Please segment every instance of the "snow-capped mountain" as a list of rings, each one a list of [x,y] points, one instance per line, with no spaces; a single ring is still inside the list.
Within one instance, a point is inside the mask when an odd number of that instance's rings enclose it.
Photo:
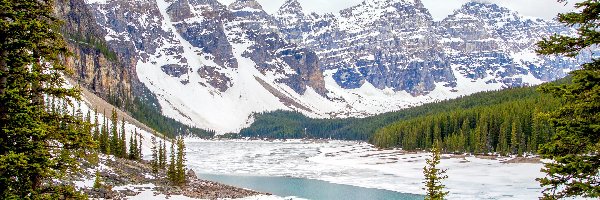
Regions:
[[[536,84],[565,76],[565,73],[577,67],[578,60],[559,57],[541,57],[534,54],[535,42],[541,37],[556,33],[572,33],[571,29],[563,27],[554,22],[524,17],[507,9],[492,4],[468,3],[440,22],[434,21],[428,11],[419,0],[369,0],[334,14],[306,14],[297,0],[288,0],[277,13],[269,15],[256,0],[238,0],[226,6],[217,0],[86,0],[87,4],[104,33],[108,44],[117,51],[135,55],[137,59],[135,70],[138,79],[156,95],[164,115],[201,128],[211,129],[221,133],[236,131],[251,122],[253,113],[282,109],[299,111],[313,117],[335,117],[366,116],[481,91],[516,86]]]

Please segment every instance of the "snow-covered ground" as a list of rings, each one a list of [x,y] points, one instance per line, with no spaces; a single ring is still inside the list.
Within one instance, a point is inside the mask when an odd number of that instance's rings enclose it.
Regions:
[[[410,154],[397,150],[379,150],[366,143],[340,141],[318,142],[307,142],[296,140],[270,142],[266,141],[211,141],[192,139],[187,139],[187,151],[188,166],[200,173],[272,176],[287,176],[322,180],[334,183],[352,185],[361,187],[385,189],[406,193],[424,194],[422,183],[423,178],[422,169],[429,154],[425,153]],[[535,179],[544,175],[540,171],[542,164],[506,164],[501,162],[508,159],[493,160],[481,159],[473,157],[464,158],[447,158],[442,160],[440,167],[446,169],[449,177],[444,183],[450,193],[448,199],[536,199],[540,195],[541,189]]]

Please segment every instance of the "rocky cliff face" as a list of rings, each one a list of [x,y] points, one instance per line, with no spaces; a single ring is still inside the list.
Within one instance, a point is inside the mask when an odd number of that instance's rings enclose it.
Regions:
[[[134,72],[129,67],[136,58],[122,54],[116,54],[113,49],[104,42],[104,31],[99,27],[87,6],[83,0],[62,0],[55,2],[55,11],[59,17],[63,18],[64,24],[62,30],[68,43],[68,47],[74,55],[65,60],[66,66],[75,72],[71,78],[83,86],[91,90],[104,99],[111,99],[117,103],[123,103],[124,99],[131,95],[132,88],[135,87]]]
[[[339,16],[329,15],[305,15],[297,0],[288,0],[280,9],[276,15],[281,25],[282,34],[289,40],[316,51],[322,62],[322,69],[331,71],[337,84],[346,89],[360,88],[367,82],[380,90],[390,88],[395,91],[406,91],[414,96],[425,95],[442,86],[452,91],[460,90],[457,81],[484,81],[479,84],[494,84],[497,88],[528,85],[556,79],[565,76],[565,72],[573,70],[581,60],[561,57],[541,57],[534,54],[535,43],[542,37],[557,33],[568,33],[573,31],[554,22],[524,17],[512,11],[492,4],[469,2],[441,22],[434,22],[428,11],[419,0],[368,0],[356,6],[340,11]]]
[[[77,62],[95,64],[82,65],[82,80],[105,82],[109,85],[138,80],[156,96],[164,114],[188,124],[221,132],[235,131],[251,122],[253,113],[282,109],[299,111],[314,117],[361,117],[482,91],[536,84],[562,77],[590,55],[575,59],[560,57],[541,57],[534,54],[535,42],[541,37],[556,33],[572,33],[571,29],[560,26],[554,22],[524,17],[507,9],[492,4],[468,3],[442,21],[434,21],[428,11],[419,0],[369,0],[334,14],[306,14],[297,0],[289,0],[273,15],[265,12],[256,0],[237,0],[227,6],[216,0],[87,0],[85,6],[91,14],[82,21],[73,20],[73,26],[89,23],[97,27],[92,32],[104,38],[108,47],[114,51],[127,70],[117,75],[119,66],[109,67],[106,74],[85,68],[102,64],[102,55],[81,52],[89,57]],[[103,75],[89,76],[90,72]]]

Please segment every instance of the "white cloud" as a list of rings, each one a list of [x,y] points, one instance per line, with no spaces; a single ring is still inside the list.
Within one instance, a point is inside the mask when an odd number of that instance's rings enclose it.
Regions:
[[[554,18],[558,13],[572,11],[573,9],[574,2],[582,0],[570,1],[565,7],[564,3],[559,3],[554,0],[421,0],[436,20],[440,20],[450,14],[456,9],[460,8],[464,4],[470,1],[474,1],[494,3],[518,12],[523,15],[548,19]],[[306,12],[331,13],[359,4],[365,0],[299,0]],[[275,13],[286,0],[257,0],[263,7],[266,12],[271,13]],[[227,5],[236,0],[217,0]]]

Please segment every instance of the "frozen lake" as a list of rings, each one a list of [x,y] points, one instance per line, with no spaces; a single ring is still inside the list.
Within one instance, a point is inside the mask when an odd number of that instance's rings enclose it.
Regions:
[[[396,150],[378,150],[368,143],[340,141],[332,141],[320,143],[296,140],[270,142],[266,141],[242,141],[238,140],[212,141],[190,139],[186,141],[188,165],[202,176],[211,176],[213,180],[228,181],[242,183],[246,180],[250,186],[258,178],[265,189],[273,187],[272,193],[284,188],[275,188],[281,178],[310,183],[310,187],[319,188],[310,180],[316,180],[345,185],[394,191],[401,193],[424,194],[422,187],[422,169],[425,164],[426,153],[411,154]],[[450,192],[448,199],[535,199],[539,196],[541,189],[535,178],[544,176],[540,171],[542,164],[505,164],[500,160],[490,160],[471,157],[464,158],[448,158],[441,161],[440,167],[448,170],[448,178],[444,182]],[[308,190],[298,190],[299,194],[281,192],[280,196],[303,196],[302,192]],[[285,184],[291,181],[285,180]]]

